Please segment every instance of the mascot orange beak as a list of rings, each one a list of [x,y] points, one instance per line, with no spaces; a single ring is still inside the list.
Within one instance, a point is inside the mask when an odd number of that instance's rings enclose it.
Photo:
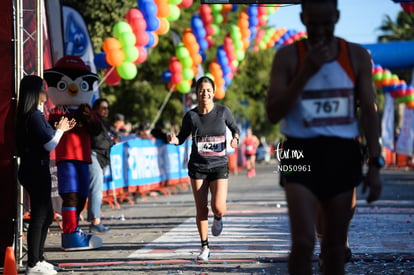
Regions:
[[[73,83],[69,85],[68,90],[69,95],[74,97],[77,96],[78,92],[78,86],[74,83]]]

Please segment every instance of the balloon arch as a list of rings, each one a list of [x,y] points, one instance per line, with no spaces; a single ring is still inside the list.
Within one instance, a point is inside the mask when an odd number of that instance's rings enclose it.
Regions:
[[[191,89],[192,81],[197,74],[199,65],[205,60],[207,50],[215,46],[216,41],[215,37],[220,31],[219,25],[225,23],[230,24],[230,31],[224,37],[222,44],[218,45],[215,58],[208,65],[208,75],[214,79],[217,87],[215,96],[218,100],[224,98],[226,90],[237,71],[239,64],[243,61],[247,50],[257,51],[273,47],[277,50],[278,47],[306,37],[306,33],[289,30],[283,28],[277,29],[267,26],[268,17],[278,10],[278,5],[261,4],[248,6],[241,8],[235,4],[201,4],[198,13],[193,15],[189,26],[182,32],[182,41],[176,45],[175,54],[169,60],[169,66],[162,74],[162,78],[169,88],[180,93],[188,93]],[[181,10],[187,8],[193,4],[193,0],[137,0],[138,8],[132,8],[125,14],[125,21],[115,23],[112,30],[113,36],[105,39],[102,46],[103,52],[95,55],[95,64],[97,68],[105,69],[104,78],[107,85],[118,85],[122,79],[129,80],[134,79],[138,73],[136,64],[144,63],[147,59],[149,49],[158,46],[159,35],[168,34],[171,22],[180,18]],[[373,77],[376,87],[381,88],[402,103],[406,103],[408,108],[414,108],[414,87],[401,80],[389,70],[383,68],[377,64],[373,64]],[[412,3],[400,3],[405,12],[414,12]],[[228,15],[232,12],[238,13],[236,22],[228,22]]]

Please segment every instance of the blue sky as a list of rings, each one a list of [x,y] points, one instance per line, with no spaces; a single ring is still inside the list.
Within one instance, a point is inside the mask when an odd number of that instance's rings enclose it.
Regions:
[[[378,29],[381,25],[386,15],[389,15],[394,22],[399,12],[402,11],[401,5],[390,0],[338,0],[339,9],[341,13],[341,17],[336,27],[335,34],[350,41],[363,44],[376,43],[376,38],[382,33]],[[269,24],[278,28],[284,27],[287,29],[291,29],[299,31],[306,30],[299,20],[300,6],[298,5],[286,5],[279,8],[269,19]]]

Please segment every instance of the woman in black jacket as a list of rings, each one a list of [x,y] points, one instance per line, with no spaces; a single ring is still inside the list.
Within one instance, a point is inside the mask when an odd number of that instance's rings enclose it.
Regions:
[[[24,77],[20,83],[19,99],[17,109],[17,126],[16,130],[17,138],[17,150],[20,160],[18,175],[20,182],[28,192],[30,199],[30,222],[27,236],[28,250],[28,258],[26,268],[26,274],[57,274],[56,267],[45,261],[44,254],[44,246],[47,235],[48,229],[53,219],[53,211],[51,197],[51,176],[49,166],[50,159],[49,154],[57,145],[64,132],[72,129],[76,123],[74,119],[70,120],[64,116],[54,125],[56,130],[48,123],[43,114],[43,106],[47,99],[44,83],[43,79],[37,76],[30,75]]]

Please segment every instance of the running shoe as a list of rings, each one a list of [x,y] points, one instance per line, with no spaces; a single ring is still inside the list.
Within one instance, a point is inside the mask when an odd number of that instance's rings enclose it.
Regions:
[[[197,260],[203,261],[207,261],[209,260],[210,252],[209,248],[207,246],[203,246],[200,253],[197,257]]]
[[[218,220],[214,218],[213,224],[211,229],[213,236],[219,236],[221,234],[223,227],[222,219]]]
[[[54,265],[50,263],[45,260],[41,261],[38,263],[48,268],[49,269],[59,271],[60,269],[59,267]]]
[[[92,235],[82,231],[79,227],[75,232],[71,233],[62,233],[61,237],[62,245],[63,250],[68,251],[85,250],[94,249],[102,247],[102,240],[100,237]]]
[[[37,262],[35,266],[32,267],[26,266],[25,274],[28,275],[53,275],[57,274],[57,271],[53,269],[50,269],[50,267],[46,265],[42,264],[39,260],[39,262]]]
[[[106,234],[104,233],[108,233],[112,230],[110,228],[105,226],[101,223],[100,223],[96,225],[92,224],[89,227],[89,232],[92,233],[101,233]]]

